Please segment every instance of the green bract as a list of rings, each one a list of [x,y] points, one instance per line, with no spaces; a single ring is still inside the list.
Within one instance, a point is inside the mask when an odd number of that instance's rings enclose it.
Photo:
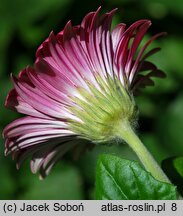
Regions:
[[[137,111],[133,97],[130,93],[120,82],[116,77],[113,79],[109,77],[105,81],[98,75],[97,79],[100,89],[95,89],[97,88],[90,83],[88,84],[90,91],[86,91],[86,90],[80,87],[78,91],[81,97],[71,98],[77,104],[70,108],[71,112],[81,120],[81,122],[73,121],[73,119],[70,123],[71,130],[78,134],[82,137],[98,143],[101,142],[105,142],[117,138],[116,127],[123,125],[123,122],[129,122],[133,128],[136,122],[137,116]]]

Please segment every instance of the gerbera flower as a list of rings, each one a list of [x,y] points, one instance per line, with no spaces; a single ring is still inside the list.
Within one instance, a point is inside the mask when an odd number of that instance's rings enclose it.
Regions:
[[[148,52],[144,53],[149,44],[156,38],[163,34],[157,34],[144,44],[140,50],[138,48],[146,32],[152,23],[148,20],[140,20],[134,23],[128,28],[122,23],[119,24],[111,31],[111,24],[113,16],[116,10],[110,12],[103,15],[99,15],[100,7],[96,12],[92,12],[86,15],[80,25],[72,26],[70,21],[65,25],[64,30],[55,35],[52,31],[49,36],[41,45],[38,49],[36,55],[36,60],[32,68],[28,66],[20,72],[18,78],[12,76],[12,80],[14,87],[10,92],[6,100],[6,107],[10,108],[27,116],[16,120],[9,124],[4,130],[6,154],[12,154],[13,158],[17,160],[17,168],[27,157],[32,156],[31,163],[31,170],[35,173],[39,171],[42,177],[46,176],[56,161],[60,159],[66,152],[80,144],[109,142],[108,141],[118,138],[117,127],[120,125],[121,130],[126,130],[126,121],[133,128],[137,118],[137,111],[133,97],[134,92],[141,87],[154,84],[150,77],[155,76],[160,77],[164,75],[155,65],[145,60],[147,57],[160,49],[156,48]],[[141,75],[144,70],[146,74]]]

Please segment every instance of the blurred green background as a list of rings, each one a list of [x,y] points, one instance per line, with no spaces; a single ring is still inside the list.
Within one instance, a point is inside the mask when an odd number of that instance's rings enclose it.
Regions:
[[[159,162],[168,157],[179,155],[183,154],[183,30],[182,26],[183,22],[183,0],[105,0],[101,1],[93,0],[89,1],[69,0],[0,0],[0,85],[1,89],[0,94],[0,127],[1,133],[4,126],[20,115],[4,108],[5,97],[12,86],[8,75],[12,72],[17,75],[20,70],[28,65],[32,65],[35,59],[34,56],[37,48],[52,30],[56,33],[62,29],[67,21],[71,19],[74,25],[79,24],[86,13],[97,9],[101,5],[104,12],[108,11],[114,8],[119,8],[113,23],[124,22],[130,24],[138,19],[145,18],[151,19],[153,24],[149,31],[148,37],[153,34],[163,31],[169,32],[167,36],[154,42],[152,46],[160,46],[163,50],[150,58],[153,61],[167,74],[167,78],[162,80],[155,80],[156,86],[143,90],[143,94],[136,98],[140,110],[138,134]],[[73,161],[68,158],[61,161],[54,167],[50,175],[43,181],[38,180],[38,175],[33,175],[30,171],[28,160],[18,172],[15,167],[15,162],[9,157],[4,158],[4,142],[1,137],[0,154],[0,199],[94,199],[94,191],[95,167],[97,156],[103,152],[108,152],[128,158],[137,159],[131,151],[126,145],[122,145],[107,147],[97,146],[91,151],[84,155],[77,161]]]

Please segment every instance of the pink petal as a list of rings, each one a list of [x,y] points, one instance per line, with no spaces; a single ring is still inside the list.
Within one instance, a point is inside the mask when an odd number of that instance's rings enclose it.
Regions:
[[[125,30],[126,26],[127,25],[123,23],[119,23],[121,24],[116,25],[114,29],[113,29],[111,34],[113,47],[114,53],[116,50],[117,46],[121,39]]]

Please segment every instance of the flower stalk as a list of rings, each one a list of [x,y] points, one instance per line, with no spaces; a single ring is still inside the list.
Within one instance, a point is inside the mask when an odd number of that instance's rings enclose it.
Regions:
[[[118,137],[122,138],[132,149],[136,154],[144,166],[147,171],[150,172],[153,177],[160,181],[168,183],[172,183],[170,181],[158,164],[155,160],[151,154],[141,141],[132,128],[128,120],[122,122],[122,128],[118,127],[119,129],[116,128],[116,132],[118,133]]]

